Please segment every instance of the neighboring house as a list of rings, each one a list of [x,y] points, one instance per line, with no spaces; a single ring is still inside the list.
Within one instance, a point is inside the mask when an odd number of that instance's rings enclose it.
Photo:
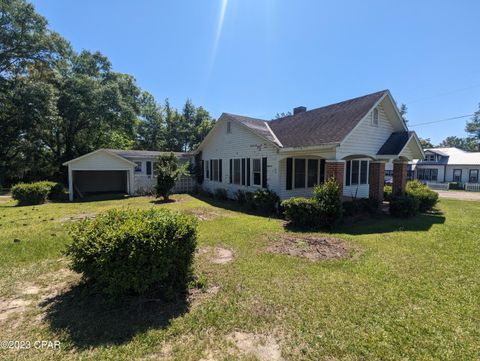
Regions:
[[[75,194],[80,197],[90,193],[121,192],[133,195],[153,192],[156,181],[155,173],[156,165],[156,160],[160,154],[166,152],[130,150],[100,149],[64,163],[68,167],[69,193],[70,200],[73,200]],[[178,181],[176,186],[178,191],[183,187],[189,188],[190,179],[183,178]],[[180,158],[180,162],[185,162],[192,161],[192,156],[187,153],[174,153]]]
[[[203,187],[212,192],[219,188],[226,189],[230,197],[234,198],[236,190],[249,191],[264,188],[271,189],[284,199],[294,196],[311,196],[313,187],[328,178],[334,178],[339,184],[345,197],[371,197],[381,200],[383,196],[385,162],[394,161],[394,188],[401,191],[405,188],[408,161],[424,157],[417,134],[408,130],[389,91],[385,90],[331,105],[307,111],[305,107],[294,108],[293,115],[269,121],[225,113],[220,118],[196,151],[201,161],[201,167],[204,176]]]
[[[418,161],[414,163],[415,173],[415,178],[425,182],[439,183],[450,182],[471,183],[475,184],[479,183],[480,169],[480,152],[467,152],[457,148],[432,148],[424,150],[425,156]]]

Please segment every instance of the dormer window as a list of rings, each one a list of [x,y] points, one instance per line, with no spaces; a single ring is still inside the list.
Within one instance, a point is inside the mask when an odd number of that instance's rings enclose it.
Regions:
[[[378,126],[379,122],[379,115],[378,110],[376,107],[373,111],[372,120],[372,125],[374,126]]]
[[[435,156],[434,154],[426,154],[425,157],[425,161],[432,162],[436,161]]]
[[[227,134],[230,134],[231,132],[231,122],[227,122]]]

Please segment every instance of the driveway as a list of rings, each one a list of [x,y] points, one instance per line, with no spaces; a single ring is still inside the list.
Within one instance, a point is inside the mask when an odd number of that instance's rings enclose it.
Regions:
[[[439,194],[440,198],[445,198],[463,200],[480,201],[480,192],[474,192],[458,191],[454,191],[434,190]]]

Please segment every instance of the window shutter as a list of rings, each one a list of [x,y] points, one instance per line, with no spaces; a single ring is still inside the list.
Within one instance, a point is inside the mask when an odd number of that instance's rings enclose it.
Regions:
[[[201,160],[201,179],[203,182],[204,174],[205,174],[204,171],[204,160]]]
[[[345,185],[348,186],[350,185],[351,163],[351,161],[347,161],[346,164],[346,174]]]
[[[211,158],[210,163],[210,173],[209,171],[210,175],[210,180],[213,180],[213,161]]]
[[[262,159],[262,186],[263,188],[267,188],[267,158],[265,157],[263,158]]]
[[[291,190],[292,189],[292,185],[293,167],[293,159],[291,158],[287,158],[286,161],[286,188],[287,190]]]
[[[325,181],[325,167],[326,161],[323,159],[321,159],[320,162],[320,183],[324,183]]]
[[[242,171],[241,180],[241,184],[244,185],[245,185],[245,172],[246,174],[245,169],[246,171],[245,166],[245,158],[242,158],[241,161],[241,173]]]
[[[233,182],[233,169],[232,164],[233,160],[231,158],[229,161],[229,180],[231,185]]]
[[[222,159],[219,159],[218,161],[218,165],[219,169],[218,170],[219,178],[219,182],[222,182]]]
[[[249,186],[251,185],[250,176],[251,171],[250,170],[250,158],[247,158],[246,161],[247,161],[246,166],[247,170],[246,171],[246,182],[247,186]]]

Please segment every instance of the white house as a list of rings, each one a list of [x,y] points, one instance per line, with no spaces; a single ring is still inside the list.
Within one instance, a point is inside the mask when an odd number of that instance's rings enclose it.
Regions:
[[[150,151],[105,149],[100,149],[64,163],[68,168],[69,190],[69,197],[72,201],[76,193],[80,198],[85,194],[91,193],[114,192],[121,192],[133,195],[152,192],[156,183],[155,170],[155,161],[162,152]],[[182,187],[188,188],[191,180],[187,178],[181,178],[177,183],[176,187],[180,192]],[[192,156],[187,153],[174,153],[179,157],[181,162],[192,161]]]
[[[394,161],[394,189],[401,191],[405,188],[407,161],[424,157],[417,135],[408,130],[389,91],[385,90],[338,103],[307,111],[305,107],[295,108],[292,115],[271,121],[224,113],[195,152],[201,157],[201,165],[204,177],[203,187],[211,192],[218,188],[226,189],[230,197],[234,198],[236,190],[251,191],[261,188],[267,188],[274,191],[283,199],[294,196],[310,196],[315,185],[331,177],[335,178],[343,190],[343,195],[347,197],[372,197],[381,200],[383,196],[385,162]]]
[[[457,148],[451,148],[436,148],[424,149],[425,156],[414,164],[415,168],[414,174],[417,179],[427,182],[441,183],[446,182],[458,182],[468,184],[479,184],[480,162],[480,152],[467,152]]]

